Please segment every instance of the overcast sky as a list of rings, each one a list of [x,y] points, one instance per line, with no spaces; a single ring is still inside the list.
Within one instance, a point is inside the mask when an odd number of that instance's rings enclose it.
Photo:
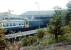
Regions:
[[[14,11],[12,13],[16,14],[20,14],[25,12],[28,11],[32,11],[45,10],[49,10],[53,9],[53,7],[58,5],[59,6],[63,8],[67,8],[65,7],[68,2],[69,1],[71,0],[0,0],[0,12],[5,12],[9,10],[10,10]]]

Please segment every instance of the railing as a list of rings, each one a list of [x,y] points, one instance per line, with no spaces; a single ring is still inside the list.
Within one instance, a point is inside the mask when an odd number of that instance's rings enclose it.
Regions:
[[[6,38],[15,38],[20,36],[24,36],[37,33],[37,30],[40,30],[38,29],[34,30],[31,30],[23,32],[20,32],[12,34],[5,35]],[[41,27],[40,29],[42,29]],[[44,29],[45,29],[45,28],[44,27]]]

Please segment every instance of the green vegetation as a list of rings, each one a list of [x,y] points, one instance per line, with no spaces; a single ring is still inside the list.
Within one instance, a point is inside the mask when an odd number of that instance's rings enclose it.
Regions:
[[[26,37],[22,39],[22,42],[23,46],[27,46],[31,45],[36,42],[37,42],[37,40],[35,36],[29,36],[31,37]]]
[[[23,47],[24,46],[26,46],[39,44],[40,40],[44,37],[45,33],[43,30],[38,30],[36,35],[32,36],[24,37],[22,40]]]
[[[65,18],[66,22],[65,22],[67,26],[71,20],[71,3],[70,1],[67,5],[67,13]]]
[[[5,34],[6,30],[4,29],[0,29],[0,41],[4,41],[5,39]]]
[[[50,45],[50,43],[55,43],[55,41],[57,42],[61,42],[70,43],[71,41],[71,15],[70,17],[71,13],[71,6],[70,1],[67,6],[68,7],[66,15],[62,15],[63,13],[59,7],[56,11],[55,9],[55,13],[54,16],[52,20],[49,24],[48,28],[48,32],[52,35],[55,35],[52,37],[50,37],[55,39],[56,40],[52,40],[54,39],[48,40]],[[63,22],[63,20],[64,20],[64,21]],[[65,24],[64,25],[64,23],[65,23]],[[54,37],[55,37],[56,38],[54,38]]]
[[[23,38],[22,42],[24,47],[25,46],[32,45],[36,43],[38,45],[43,45],[44,46],[57,43],[62,42],[66,43],[70,43],[71,41],[71,25],[70,12],[66,12],[67,11],[63,10],[59,7],[55,7],[55,14],[54,14],[52,19],[50,20],[47,30],[42,29],[37,31],[37,34],[33,36],[24,38]],[[69,7],[68,11],[71,9],[70,5],[69,3],[68,9]],[[68,16],[68,17],[67,18],[67,16]]]
[[[57,7],[55,8],[58,10],[55,10],[54,18],[53,18],[48,27],[48,32],[54,35],[56,42],[58,42],[58,37],[59,35],[63,35],[64,34],[62,28],[61,30],[62,24],[62,18],[61,20],[62,15],[61,8]]]
[[[43,30],[38,30],[37,32],[37,36],[40,40],[41,39],[44,37],[45,34],[45,31]]]
[[[52,19],[50,21],[48,25],[48,26],[47,30],[42,29],[38,30],[36,35],[32,36],[25,37],[22,39],[21,40],[23,46],[31,46],[35,45],[33,46],[40,45],[47,46],[48,45],[57,43],[62,42],[67,43],[71,43],[71,15],[70,17],[71,13],[70,10],[71,12],[71,6],[69,2],[67,6],[68,7],[67,11],[63,10],[59,7],[57,7],[59,6],[55,7],[55,14],[54,14]],[[0,42],[3,38],[4,40],[4,33],[3,35],[4,31],[5,30],[0,29]],[[25,24],[27,24],[27,20],[26,23]],[[25,26],[26,26],[27,25],[25,25]]]
[[[5,48],[6,46],[5,35],[6,30],[1,28],[0,29],[0,48],[1,46]]]

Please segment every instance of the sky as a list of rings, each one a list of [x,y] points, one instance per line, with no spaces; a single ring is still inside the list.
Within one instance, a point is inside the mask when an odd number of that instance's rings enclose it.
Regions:
[[[41,11],[52,10],[55,6],[59,6],[63,8],[64,10],[66,8],[66,4],[71,0],[0,0],[0,12],[7,12],[8,10],[12,12],[14,14],[18,14],[18,15],[22,13],[25,13],[27,11],[36,11],[40,10]]]

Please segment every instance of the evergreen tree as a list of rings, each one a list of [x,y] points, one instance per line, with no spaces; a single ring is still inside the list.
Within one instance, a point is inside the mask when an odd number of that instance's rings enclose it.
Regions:
[[[71,20],[71,0],[67,5],[67,13],[65,18],[66,22],[66,25],[68,25]]]
[[[62,28],[61,30],[62,24],[62,20],[61,16],[62,18],[61,12],[62,14],[61,9],[62,8],[56,7],[55,9],[55,13],[53,18],[49,25],[48,30],[48,32],[54,35],[56,42],[58,42],[58,35],[62,35],[63,33]]]

